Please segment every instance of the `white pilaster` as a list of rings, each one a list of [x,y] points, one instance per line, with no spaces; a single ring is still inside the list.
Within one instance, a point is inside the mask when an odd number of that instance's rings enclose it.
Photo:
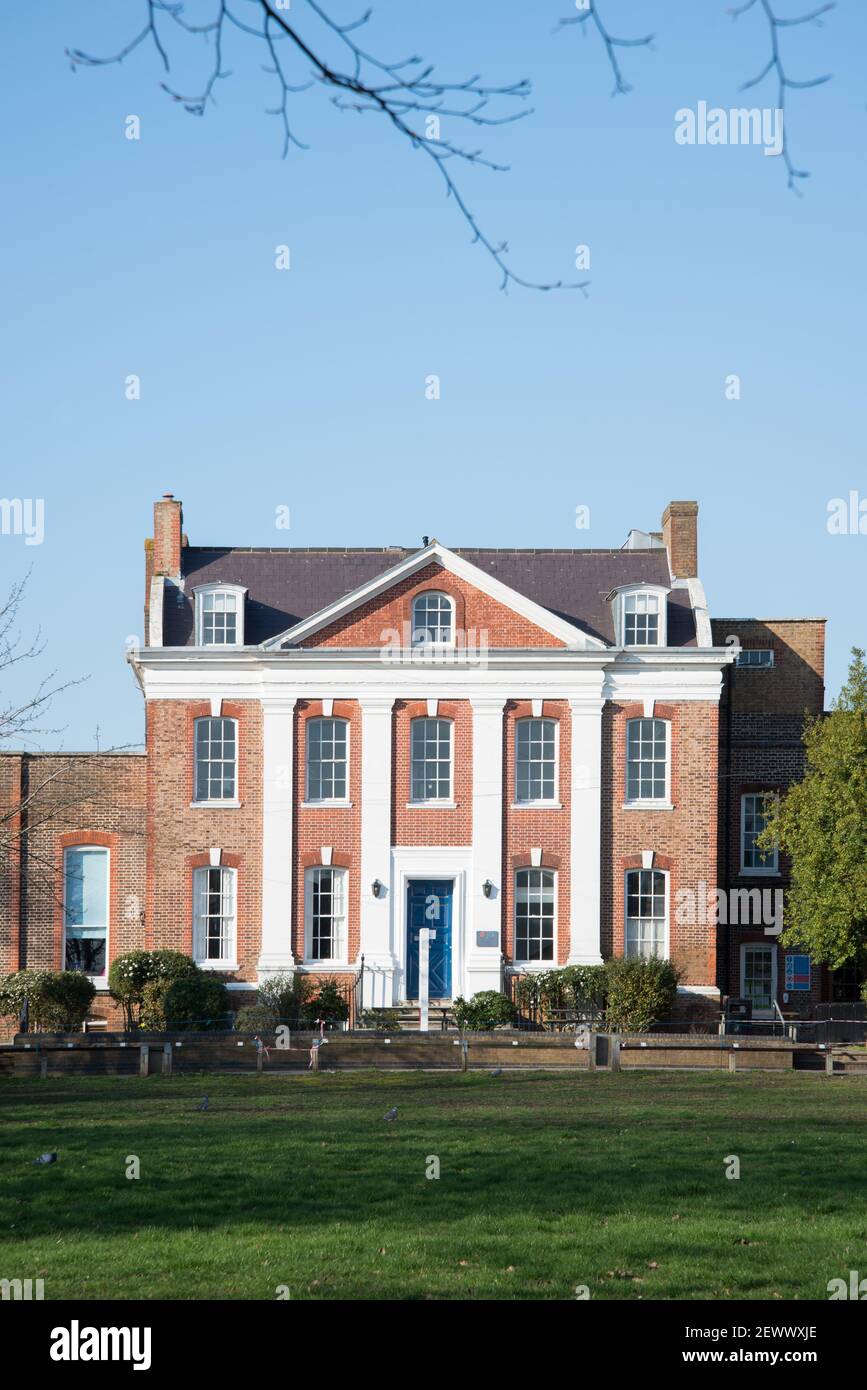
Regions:
[[[466,988],[468,997],[482,990],[499,990],[502,986],[502,942],[501,937],[503,844],[502,840],[503,754],[503,701],[501,697],[473,699],[473,787],[472,872],[470,876],[470,901],[467,915]],[[482,886],[489,879],[493,887],[490,897],[485,897]]]
[[[266,699],[262,700],[263,720],[263,817],[262,840],[262,937],[257,968],[260,979],[294,969],[291,934],[292,918],[292,841],[294,718],[295,696],[285,699]]]
[[[601,783],[602,715],[601,674],[595,671],[586,691],[570,698],[571,718],[571,800],[570,843],[571,897],[570,906],[570,965],[600,963],[601,889]]]
[[[364,1004],[369,1007],[390,1006],[394,1001],[394,979],[395,959],[392,940],[392,914],[397,914],[398,905],[392,903],[391,882],[391,837],[392,697],[362,697],[360,703],[362,716],[360,902],[361,951],[365,957]],[[377,878],[382,886],[380,896],[375,898],[371,887]]]

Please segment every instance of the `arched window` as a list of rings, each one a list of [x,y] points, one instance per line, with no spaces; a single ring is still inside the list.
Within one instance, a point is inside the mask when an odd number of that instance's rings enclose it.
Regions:
[[[515,881],[515,962],[538,962],[554,960],[556,880],[555,871],[539,868],[517,870]]]
[[[434,591],[425,591],[414,599],[412,607],[412,645],[428,644],[451,645],[454,641],[454,601],[446,594]]]
[[[200,965],[209,966],[234,963],[236,947],[236,869],[219,866],[207,866],[194,870],[193,881],[194,920],[193,925],[194,958]]]
[[[244,605],[246,590],[243,586],[231,584],[211,584],[199,586],[195,589],[196,644],[203,647],[226,646],[242,646],[244,642]]]
[[[667,875],[664,871],[640,869],[627,872],[625,882],[625,956],[666,956],[667,913]]]
[[[64,849],[64,886],[63,891],[64,913],[64,969],[79,971],[93,978],[101,979],[107,975],[107,948],[109,905],[109,849],[97,846],[78,845]]]

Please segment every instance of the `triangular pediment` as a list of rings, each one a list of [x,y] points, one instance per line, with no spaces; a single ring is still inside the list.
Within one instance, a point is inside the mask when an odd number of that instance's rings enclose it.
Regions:
[[[263,650],[273,651],[283,648],[316,644],[316,639],[324,630],[349,619],[355,611],[382,597],[428,567],[437,567],[520,617],[528,627],[535,628],[566,648],[576,650],[605,650],[605,644],[496,578],[434,540],[341,598],[314,613],[262,644]],[[533,641],[515,644],[533,646]]]

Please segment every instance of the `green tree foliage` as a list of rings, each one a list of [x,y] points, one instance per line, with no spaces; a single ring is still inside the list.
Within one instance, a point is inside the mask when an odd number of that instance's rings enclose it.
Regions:
[[[792,858],[792,885],[786,899],[784,945],[801,947],[817,960],[836,968],[867,955],[867,672],[863,650],[855,648],[846,683],[830,714],[807,720],[803,737],[806,754],[806,772],[802,781],[793,785],[778,801],[768,801],[768,823],[759,841],[762,848],[771,848],[775,842]]]

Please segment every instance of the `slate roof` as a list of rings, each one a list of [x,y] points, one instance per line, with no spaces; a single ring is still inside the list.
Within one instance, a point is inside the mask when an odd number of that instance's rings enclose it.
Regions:
[[[166,587],[164,642],[170,646],[194,645],[192,590],[195,585],[216,582],[240,584],[248,588],[245,637],[247,645],[256,645],[280,633],[384,572],[417,550],[398,547],[371,549],[252,549],[185,546],[182,555],[186,593]],[[644,581],[668,587],[671,583],[665,549],[643,550],[569,550],[455,549],[456,554],[555,614],[610,645],[615,643],[611,607],[605,596],[616,586]],[[668,638],[669,646],[695,646],[695,623],[687,589],[674,589],[669,597]]]

